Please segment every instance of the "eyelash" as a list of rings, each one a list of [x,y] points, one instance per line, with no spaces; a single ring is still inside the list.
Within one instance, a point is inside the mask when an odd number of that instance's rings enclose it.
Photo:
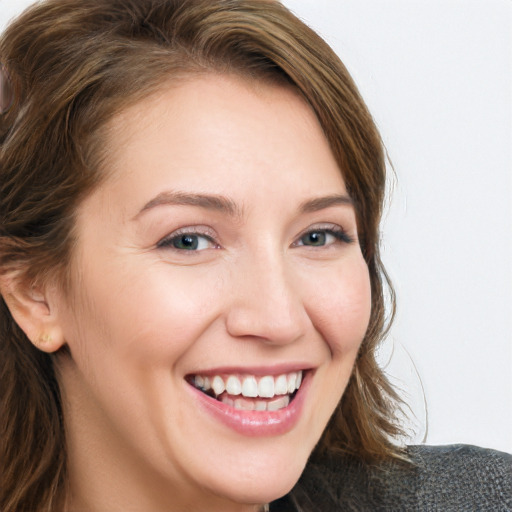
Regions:
[[[354,238],[349,235],[344,229],[336,225],[330,225],[327,227],[318,227],[310,229],[302,233],[292,245],[294,247],[328,247],[335,243],[350,244],[354,242]],[[192,228],[184,228],[169,235],[157,243],[157,248],[167,248],[181,252],[198,252],[205,249],[197,249],[199,239],[205,240],[215,248],[221,247],[215,241],[213,232],[210,234],[203,231]],[[324,243],[318,246],[305,244],[303,242],[304,238],[315,234],[328,235],[334,237],[335,241],[331,243]],[[176,247],[174,244],[184,240],[187,236],[195,240],[190,242],[193,244],[192,249]]]
[[[344,229],[339,226],[335,225],[329,225],[328,227],[322,226],[317,227],[310,229],[303,233],[298,237],[298,241],[293,244],[295,246],[308,246],[304,244],[299,244],[298,242],[303,240],[306,237],[315,234],[332,235],[335,239],[335,243],[350,244],[354,242],[354,238],[349,235]],[[324,247],[329,246],[334,244],[331,243],[318,246],[313,245],[309,247]]]
[[[214,239],[214,232],[208,233],[204,231],[211,231],[206,229],[196,230],[193,228],[183,228],[167,236],[157,243],[157,248],[167,248],[175,250],[181,252],[197,252],[197,250],[189,250],[182,248],[175,247],[173,244],[181,239],[183,240],[187,236],[191,237],[200,238],[206,240],[216,248],[220,247],[216,243]]]

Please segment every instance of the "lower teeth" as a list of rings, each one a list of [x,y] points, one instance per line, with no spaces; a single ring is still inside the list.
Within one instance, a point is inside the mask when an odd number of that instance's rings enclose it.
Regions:
[[[275,399],[269,400],[263,400],[240,398],[233,399],[226,395],[222,395],[216,398],[223,403],[238,410],[257,411],[276,411],[284,408],[288,406],[291,399],[291,395],[285,395]]]

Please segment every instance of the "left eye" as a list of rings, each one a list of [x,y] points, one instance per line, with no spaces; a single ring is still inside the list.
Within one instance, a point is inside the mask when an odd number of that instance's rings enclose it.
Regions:
[[[343,231],[336,231],[332,229],[316,229],[303,234],[298,240],[295,245],[300,246],[322,247],[331,245],[337,242],[342,242],[349,243],[353,240]]]
[[[297,245],[312,246],[321,246],[328,245],[336,241],[334,235],[325,231],[314,231],[307,233],[300,238]]]
[[[158,247],[169,247],[177,250],[186,251],[201,251],[213,247],[214,244],[210,237],[192,233],[184,233],[182,234],[175,235],[161,241],[158,245]]]

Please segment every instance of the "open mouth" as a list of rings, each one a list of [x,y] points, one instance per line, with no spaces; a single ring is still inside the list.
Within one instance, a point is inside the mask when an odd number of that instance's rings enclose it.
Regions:
[[[303,370],[274,376],[270,375],[263,376],[230,374],[224,375],[192,375],[187,377],[187,382],[207,395],[235,409],[251,411],[277,411],[288,406],[301,386],[303,378]]]

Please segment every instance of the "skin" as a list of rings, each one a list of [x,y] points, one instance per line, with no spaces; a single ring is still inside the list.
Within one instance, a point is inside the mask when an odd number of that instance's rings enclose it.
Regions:
[[[110,511],[253,511],[292,489],[345,389],[370,316],[370,288],[368,270],[358,245],[355,211],[350,203],[341,202],[302,212],[303,203],[335,194],[347,197],[344,181],[314,113],[292,89],[211,74],[169,87],[123,112],[109,124],[108,178],[78,207],[71,298],[54,287],[47,290],[44,300],[51,318],[52,350],[67,343],[71,356],[60,356],[58,365],[69,450],[70,497],[67,510]],[[224,366],[270,368],[283,363],[314,369],[299,421],[283,435],[245,436],[205,413],[192,396],[185,376]],[[173,193],[218,195],[228,200],[233,211],[195,204],[175,205],[162,200]],[[197,236],[198,250],[185,250],[160,243],[177,233]],[[324,230],[343,230],[353,241],[339,240]],[[321,245],[310,245],[309,231],[321,234]]]

